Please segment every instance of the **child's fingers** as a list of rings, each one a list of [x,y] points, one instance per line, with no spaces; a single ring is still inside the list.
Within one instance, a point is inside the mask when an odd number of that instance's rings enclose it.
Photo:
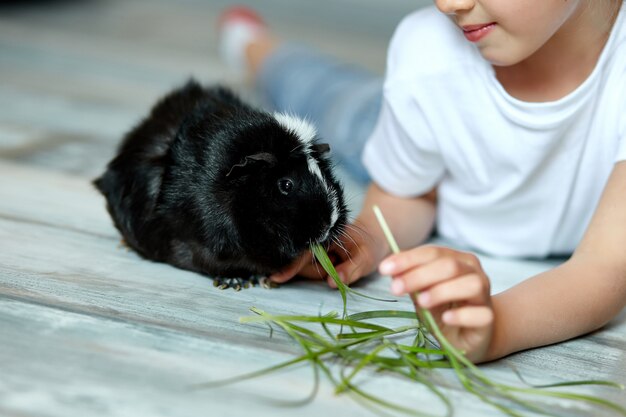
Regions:
[[[341,281],[346,284],[350,284],[371,273],[375,270],[377,262],[374,259],[373,251],[368,242],[358,238],[357,238],[346,243],[343,249],[336,252],[341,261],[336,264],[335,268],[340,277]],[[331,288],[336,288],[336,285],[332,277],[328,276],[327,281]]]
[[[290,280],[298,274],[309,277],[315,277],[316,274],[315,271],[310,270],[306,270],[305,266],[311,264],[312,258],[311,252],[307,252],[289,265],[282,270],[272,274],[269,277],[270,280],[277,283],[282,283],[286,282]],[[316,275],[319,277],[319,274]]]
[[[455,279],[448,280],[433,286],[422,292],[417,296],[417,301],[420,306],[424,308],[432,308],[449,303],[460,302],[464,302],[475,305],[484,304],[488,301],[489,295],[489,283],[485,276],[475,273],[471,273],[459,277]]]
[[[394,275],[413,267],[430,262],[442,256],[445,249],[441,247],[426,245],[425,246],[421,246],[389,256],[380,263],[379,268],[379,272],[384,275]]]
[[[384,275],[396,275],[401,274],[405,271],[434,261],[443,258],[453,258],[463,263],[475,268],[480,268],[480,261],[474,254],[460,251],[444,247],[431,245],[423,245],[397,254],[391,255],[382,261],[379,266],[379,272]]]
[[[458,257],[443,257],[434,260],[429,263],[409,269],[405,272],[398,275],[394,275],[394,281],[392,285],[392,292],[396,295],[401,295],[405,293],[411,293],[425,289],[437,284],[470,273],[477,271],[474,267]]]
[[[465,306],[445,311],[440,318],[446,325],[469,328],[478,328],[487,326],[493,323],[494,317],[493,310],[487,306]]]
[[[335,268],[342,282],[349,285],[364,276],[370,273],[372,269],[368,260],[361,256],[354,258],[350,258],[344,261]],[[332,277],[328,276],[327,279],[328,284],[332,289],[337,287]]]

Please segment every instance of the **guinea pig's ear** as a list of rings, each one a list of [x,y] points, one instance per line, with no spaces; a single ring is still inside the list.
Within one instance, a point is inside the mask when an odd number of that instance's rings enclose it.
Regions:
[[[255,154],[244,156],[243,161],[237,164],[233,165],[229,171],[226,175],[227,177],[230,176],[233,171],[238,168],[243,168],[254,162],[260,162],[267,163],[270,167],[276,165],[277,159],[273,154],[266,152],[261,152]]]
[[[320,154],[324,154],[330,152],[330,148],[329,144],[325,143],[321,143],[323,144],[315,144],[311,146],[311,149],[315,152],[319,153]]]

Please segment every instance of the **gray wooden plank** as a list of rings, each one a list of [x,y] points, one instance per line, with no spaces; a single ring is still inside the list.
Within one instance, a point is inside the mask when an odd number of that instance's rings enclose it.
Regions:
[[[4,337],[11,342],[0,344],[0,358],[3,364],[3,377],[0,381],[0,411],[17,412],[29,415],[50,415],[77,416],[95,413],[99,415],[131,415],[172,416],[195,415],[209,409],[212,415],[240,415],[253,406],[258,415],[290,415],[294,410],[269,402],[266,398],[301,399],[308,393],[313,377],[306,367],[225,388],[189,392],[185,389],[191,384],[208,381],[251,371],[292,357],[274,349],[272,345],[253,345],[245,337],[228,340],[183,332],[148,324],[77,313],[0,297],[0,323]],[[377,375],[368,375],[373,380],[365,386],[385,398],[410,404],[421,404],[422,409],[429,412],[440,411],[436,401],[422,388],[406,386],[394,378]],[[343,415],[363,415],[363,410],[347,399],[334,397],[327,384],[323,384],[320,394],[309,406],[295,409],[303,416],[317,415],[321,412],[339,412]],[[483,406],[454,390],[446,390],[462,416],[483,416],[486,410]]]
[[[12,219],[20,221],[53,225],[70,230],[77,230],[98,236],[106,236],[112,239],[116,238],[117,234],[106,211],[104,200],[90,182],[92,178],[73,176],[54,171],[35,169],[17,164],[5,162],[0,162],[0,175],[3,179],[0,183],[0,215],[6,219]]]
[[[278,406],[267,399],[301,399],[308,394],[312,380],[310,371],[303,367],[293,372],[218,389],[189,392],[188,385],[257,369],[261,363],[277,363],[290,357],[258,346],[251,352],[251,347],[235,340],[225,343],[221,340],[182,333],[130,322],[110,320],[0,298],[0,318],[3,334],[11,343],[0,343],[0,358],[14,360],[3,363],[3,376],[0,380],[0,413],[36,416],[75,416],[96,415],[127,416],[195,416],[199,415],[240,416],[254,409],[256,415],[291,416],[295,410],[291,407]],[[364,412],[347,398],[335,398],[326,385],[313,405],[296,409],[298,414],[304,416],[317,416],[321,409],[328,409],[346,416],[359,416]]]

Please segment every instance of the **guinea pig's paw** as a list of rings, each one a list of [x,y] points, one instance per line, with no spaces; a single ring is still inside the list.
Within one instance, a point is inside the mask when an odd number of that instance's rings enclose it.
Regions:
[[[124,249],[129,252],[133,250],[132,249],[125,239],[122,238],[119,243],[118,245],[118,249]]]
[[[250,284],[248,280],[240,278],[224,277],[217,277],[213,279],[213,285],[219,289],[224,290],[232,287],[235,291],[239,291],[244,288],[249,288]]]
[[[249,288],[251,286],[259,286],[263,288],[270,289],[280,286],[267,278],[269,277],[254,275],[247,278],[242,278],[238,277],[234,278],[230,277],[219,277],[213,278],[213,285],[221,290],[232,288],[236,291]]]
[[[275,288],[279,287],[279,284],[270,280],[267,276],[252,276],[250,279],[250,283],[254,286],[258,285],[263,288],[268,289]]]

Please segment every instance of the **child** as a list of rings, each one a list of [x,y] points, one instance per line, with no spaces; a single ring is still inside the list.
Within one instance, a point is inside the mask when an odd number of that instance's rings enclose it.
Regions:
[[[600,328],[626,306],[626,79],[626,8],[623,0],[435,0],[436,8],[426,8],[409,15],[398,27],[390,45],[386,75],[382,94],[369,77],[279,42],[255,15],[238,12],[225,16],[222,26],[222,46],[230,39],[230,53],[246,65],[261,87],[273,92],[275,105],[312,116],[335,151],[339,147],[350,168],[363,178],[362,168],[354,162],[367,136],[362,160],[372,180],[362,211],[354,223],[367,233],[351,230],[343,243],[348,252],[336,267],[346,283],[375,271],[392,276],[391,292],[411,295],[416,305],[430,309],[448,339],[476,362],[493,360],[520,350],[562,341]],[[436,226],[439,235],[471,251],[498,256],[527,258],[572,254],[566,262],[492,297],[489,281],[474,253],[423,244]],[[392,255],[370,207],[380,205],[403,252]],[[271,279],[284,283],[296,274],[313,277],[317,274],[306,256]],[[368,122],[364,114],[380,113],[371,133],[363,126],[352,143],[347,126]],[[344,93],[365,103],[358,112],[352,107],[333,108]],[[309,73],[288,72],[304,62]]]

